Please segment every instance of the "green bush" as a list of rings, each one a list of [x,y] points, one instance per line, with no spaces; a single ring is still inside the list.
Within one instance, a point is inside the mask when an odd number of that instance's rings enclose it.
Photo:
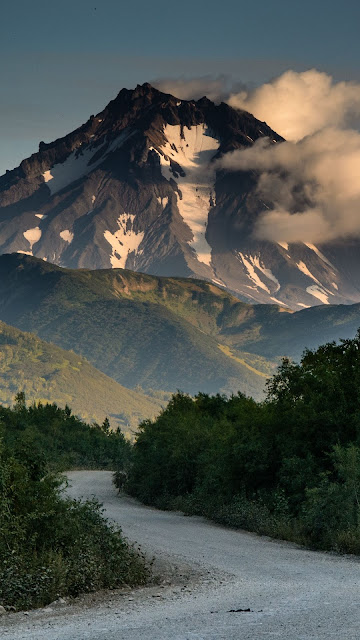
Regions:
[[[327,344],[314,351],[306,351],[298,364],[285,359],[269,383],[267,399],[260,404],[241,394],[232,397],[199,395],[193,398],[181,393],[175,394],[166,408],[156,420],[142,423],[134,447],[127,487],[130,492],[144,502],[163,508],[181,509],[188,513],[201,514],[222,523],[304,543],[313,547],[355,553],[360,551],[360,333],[355,339]]]
[[[36,451],[38,460],[52,469],[61,470],[68,470],[72,468],[96,468],[111,469],[122,468],[127,465],[131,455],[131,446],[120,430],[110,432],[107,418],[102,425],[95,424],[89,425],[73,415],[69,407],[62,409],[55,404],[45,404],[39,403],[26,407],[24,393],[16,395],[16,402],[13,408],[7,408],[0,406],[0,433],[6,446],[24,460],[31,451],[32,462]]]
[[[36,454],[31,461],[30,454],[23,459],[2,448],[0,455],[0,605],[27,608],[45,605],[60,596],[74,596],[82,592],[144,583],[149,575],[142,557],[123,540],[121,532],[104,519],[99,504],[92,502],[81,503],[64,497],[62,493],[63,480],[55,475],[46,474],[43,463]]]

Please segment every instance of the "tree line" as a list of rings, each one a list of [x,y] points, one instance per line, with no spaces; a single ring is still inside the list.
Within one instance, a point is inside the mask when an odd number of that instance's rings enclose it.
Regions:
[[[143,422],[133,449],[131,469],[127,489],[143,502],[163,508],[179,508],[188,513],[201,514],[223,523],[307,544],[313,547],[355,553],[360,553],[360,333],[354,338],[324,345],[314,351],[306,350],[299,364],[284,358],[277,372],[268,383],[266,401],[258,403],[240,393],[229,398],[221,395],[211,396],[201,393],[194,398],[182,393],[176,393],[156,420]]]

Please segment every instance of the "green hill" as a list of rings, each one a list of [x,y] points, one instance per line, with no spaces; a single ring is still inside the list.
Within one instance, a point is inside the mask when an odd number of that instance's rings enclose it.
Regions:
[[[47,402],[54,402],[63,407],[68,404],[77,415],[90,422],[95,421],[101,423],[107,415],[113,427],[120,426],[124,432],[129,432],[136,427],[141,419],[153,417],[160,411],[161,401],[125,388],[95,368],[84,358],[70,351],[65,351],[57,346],[45,342],[32,334],[23,332],[0,322],[0,404],[11,405],[18,391],[25,391],[28,402],[38,401]]]
[[[173,278],[161,278],[119,269],[93,271],[64,269],[28,256],[14,254],[0,256],[0,319],[24,330],[36,332],[41,338],[85,356],[93,365],[126,387],[133,388],[139,385],[144,389],[159,389],[170,392],[179,389],[192,393],[202,391],[211,393],[236,391],[240,389],[245,393],[260,397],[264,386],[264,371],[267,375],[273,366],[267,361],[257,356],[255,367],[252,355],[240,353],[238,360],[223,352],[219,320],[229,306],[250,307],[207,282]],[[246,363],[250,360],[251,369]]]
[[[261,322],[258,318],[255,322],[250,320],[241,326],[237,332],[230,336],[234,348],[240,350],[245,349],[271,359],[286,355],[299,360],[305,347],[313,349],[324,343],[338,340],[343,337],[349,339],[354,337],[360,325],[360,303],[350,305],[321,305],[302,310],[291,314],[285,313],[276,316],[272,314],[265,314]]]
[[[249,305],[209,282],[187,279],[157,277],[121,269],[91,271],[64,269],[26,255],[12,254],[0,256],[0,319],[22,329],[35,332],[42,338],[83,355],[97,368],[126,387],[172,391],[179,389],[193,393],[203,391],[208,393],[240,391],[261,398],[266,376],[272,375],[281,355],[298,356],[306,346],[315,347],[323,341],[353,336],[360,323],[360,305],[314,307],[295,313],[275,305]]]

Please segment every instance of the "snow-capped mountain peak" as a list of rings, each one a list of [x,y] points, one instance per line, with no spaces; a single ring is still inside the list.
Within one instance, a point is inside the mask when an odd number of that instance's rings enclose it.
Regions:
[[[260,201],[256,189],[256,177],[253,172],[220,170],[215,160],[234,150],[251,147],[258,138],[267,137],[274,145],[283,139],[247,112],[234,109],[225,104],[216,105],[206,98],[196,101],[185,101],[159,91],[147,83],[132,90],[124,89],[98,114],[70,134],[49,144],[40,143],[39,151],[0,178],[0,253],[23,252],[67,267],[108,268],[127,268],[160,275],[205,278],[232,291],[241,298],[254,302],[266,302],[299,309],[316,304],[347,303],[360,300],[358,272],[360,268],[357,243],[340,243],[330,246],[262,242],[255,239],[253,232],[255,223],[266,203]]]

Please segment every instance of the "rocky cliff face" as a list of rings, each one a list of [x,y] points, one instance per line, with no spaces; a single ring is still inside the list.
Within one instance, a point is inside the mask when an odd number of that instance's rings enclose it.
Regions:
[[[0,253],[23,252],[66,267],[91,269],[117,267],[158,275],[200,277],[225,287],[242,299],[253,302],[276,303],[296,309],[323,303],[327,304],[348,303],[360,300],[360,255],[358,242],[326,246],[274,244],[255,240],[253,234],[254,225],[265,204],[259,200],[256,191],[257,176],[252,172],[229,172],[217,169],[216,159],[235,149],[249,147],[260,137],[269,137],[275,145],[281,143],[282,138],[247,112],[235,110],[225,104],[216,105],[204,97],[198,101],[184,101],[160,92],[146,84],[131,91],[125,89],[102,111],[72,133],[50,144],[40,143],[39,151],[0,178]]]

